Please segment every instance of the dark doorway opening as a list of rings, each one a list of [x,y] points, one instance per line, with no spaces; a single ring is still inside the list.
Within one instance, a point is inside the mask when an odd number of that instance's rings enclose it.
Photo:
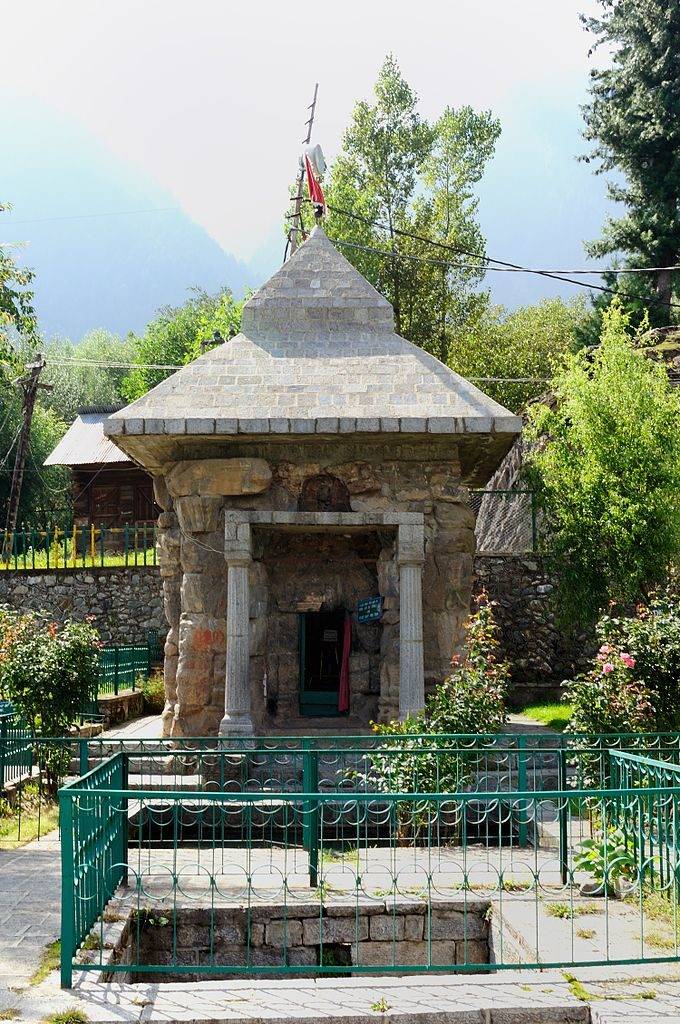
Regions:
[[[300,712],[302,716],[317,717],[337,716],[341,714],[338,709],[345,617],[344,611],[310,612],[300,614]]]

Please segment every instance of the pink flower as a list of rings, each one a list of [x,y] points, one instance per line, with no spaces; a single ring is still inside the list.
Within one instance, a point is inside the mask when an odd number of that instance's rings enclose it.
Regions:
[[[622,652],[620,655],[621,660],[626,667],[630,669],[634,668],[636,663],[635,659],[632,656],[625,652]]]
[[[610,653],[611,649],[610,645],[606,644],[604,644],[600,647],[599,652],[601,654],[606,654]]]
[[[607,662],[602,666],[602,671],[604,675],[610,674],[614,670],[614,666],[611,662]]]

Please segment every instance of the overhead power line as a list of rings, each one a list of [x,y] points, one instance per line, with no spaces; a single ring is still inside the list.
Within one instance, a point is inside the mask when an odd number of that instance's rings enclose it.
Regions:
[[[618,269],[610,269],[596,268],[591,270],[581,269],[570,270],[527,268],[516,266],[481,266],[477,263],[458,263],[446,260],[441,260],[431,257],[424,257],[398,251],[393,252],[340,239],[333,238],[334,244],[380,255],[391,259],[396,257],[401,259],[464,270],[474,270],[488,272],[548,274],[561,274],[592,275],[601,276],[606,274],[623,275],[627,273],[649,273],[663,270],[674,271],[680,270],[680,265],[661,267]],[[586,286],[590,287],[586,281]]]
[[[96,218],[109,217],[143,215],[155,213],[160,213],[179,212],[177,207],[170,208],[152,208],[136,210],[107,211],[78,214],[52,216],[50,217],[15,220],[10,217],[7,221],[2,224],[19,225],[64,221],[80,220]]]
[[[606,286],[578,280],[550,271],[525,267],[509,261],[500,260],[482,253],[476,253],[451,244],[432,239],[414,232],[409,232],[389,226],[377,220],[372,220],[362,215],[327,204],[327,208],[331,211],[392,233],[398,236],[425,243],[444,250],[483,261],[487,263],[495,263],[502,267],[511,268],[519,272],[532,274],[568,283],[609,294],[638,301],[639,297],[615,290]],[[674,308],[680,308],[680,303],[665,303],[651,295],[646,301]],[[385,254],[391,259],[400,257],[400,253],[396,251]]]

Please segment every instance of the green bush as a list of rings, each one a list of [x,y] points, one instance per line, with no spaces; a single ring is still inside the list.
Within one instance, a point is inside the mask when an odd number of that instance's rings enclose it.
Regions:
[[[452,658],[452,672],[428,698],[423,712],[404,721],[373,725],[374,732],[384,738],[385,754],[370,754],[370,766],[364,777],[384,792],[456,792],[466,779],[465,755],[460,753],[460,742],[455,739],[448,741],[443,737],[434,743],[422,734],[494,734],[506,724],[506,697],[510,674],[509,664],[498,657],[499,640],[491,603],[484,593],[478,599],[478,608],[466,621],[464,652]],[[470,755],[478,758],[478,751]]]
[[[97,686],[99,638],[98,633],[89,623],[67,622],[60,626],[32,612],[24,614],[3,608],[0,612],[0,694],[11,702],[19,718],[28,726],[32,733],[53,736],[64,735],[70,726],[87,707]],[[69,753],[65,746],[39,749],[40,766],[46,780],[48,791],[53,792],[68,769]]]
[[[33,612],[22,614],[4,608],[0,613],[0,693],[12,703],[18,715],[34,733],[40,731],[45,735],[62,735],[86,707],[96,689],[98,680],[98,653],[100,645],[99,635],[89,622],[67,622],[60,626]]]
[[[141,680],[138,685],[138,689],[142,692],[144,699],[145,710],[152,714],[161,714],[165,706],[165,696],[164,681],[162,672],[156,672],[148,678]]]
[[[677,729],[680,722],[680,599],[674,585],[665,590],[653,593],[646,605],[639,605],[634,616],[618,616],[613,613],[603,616],[598,625],[597,632],[601,641],[627,653],[633,660],[631,671],[634,678],[646,687],[655,709],[655,728],[661,731]]]
[[[672,586],[664,591],[652,594],[647,604],[638,606],[634,615],[615,615],[612,609],[601,617],[596,627],[596,635],[600,642],[599,650],[589,671],[564,684],[564,699],[573,705],[573,713],[567,732],[637,732],[675,730],[680,714],[680,602]]]

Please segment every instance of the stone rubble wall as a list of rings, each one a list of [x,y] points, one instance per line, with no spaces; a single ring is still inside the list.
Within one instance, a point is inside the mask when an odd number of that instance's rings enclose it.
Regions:
[[[321,918],[318,904],[287,905],[285,915],[281,906],[197,908],[176,910],[173,928],[172,909],[165,912],[166,926],[145,924],[140,933],[139,964],[187,967],[214,964],[237,966],[245,963],[247,953],[252,966],[264,967],[288,965],[316,967],[320,963],[321,947],[351,972],[352,964],[380,967],[394,963],[426,967],[429,961],[435,964],[487,964],[490,958],[489,900],[476,900],[454,903],[441,900],[428,904],[420,902],[327,905]],[[137,928],[128,922],[114,955],[117,963],[135,963]],[[216,973],[147,974],[143,970],[135,974],[133,981],[205,981],[222,976]],[[164,908],[154,907],[154,917],[164,917]],[[296,977],[314,976],[315,971],[297,973]]]
[[[552,604],[556,581],[545,570],[538,555],[476,555],[473,596],[484,590],[495,603],[494,613],[501,632],[501,655],[510,661],[512,672],[511,704],[515,707],[534,699],[558,697],[562,681],[585,669],[596,648],[593,638],[579,634],[568,635],[556,622]]]
[[[43,612],[53,621],[63,622],[69,619],[83,621],[86,616],[94,616],[93,625],[97,628],[103,641],[107,643],[144,643],[148,630],[157,630],[162,637],[167,630],[157,567],[131,569],[127,568],[44,571],[0,571],[0,605],[6,605],[17,610]]]

